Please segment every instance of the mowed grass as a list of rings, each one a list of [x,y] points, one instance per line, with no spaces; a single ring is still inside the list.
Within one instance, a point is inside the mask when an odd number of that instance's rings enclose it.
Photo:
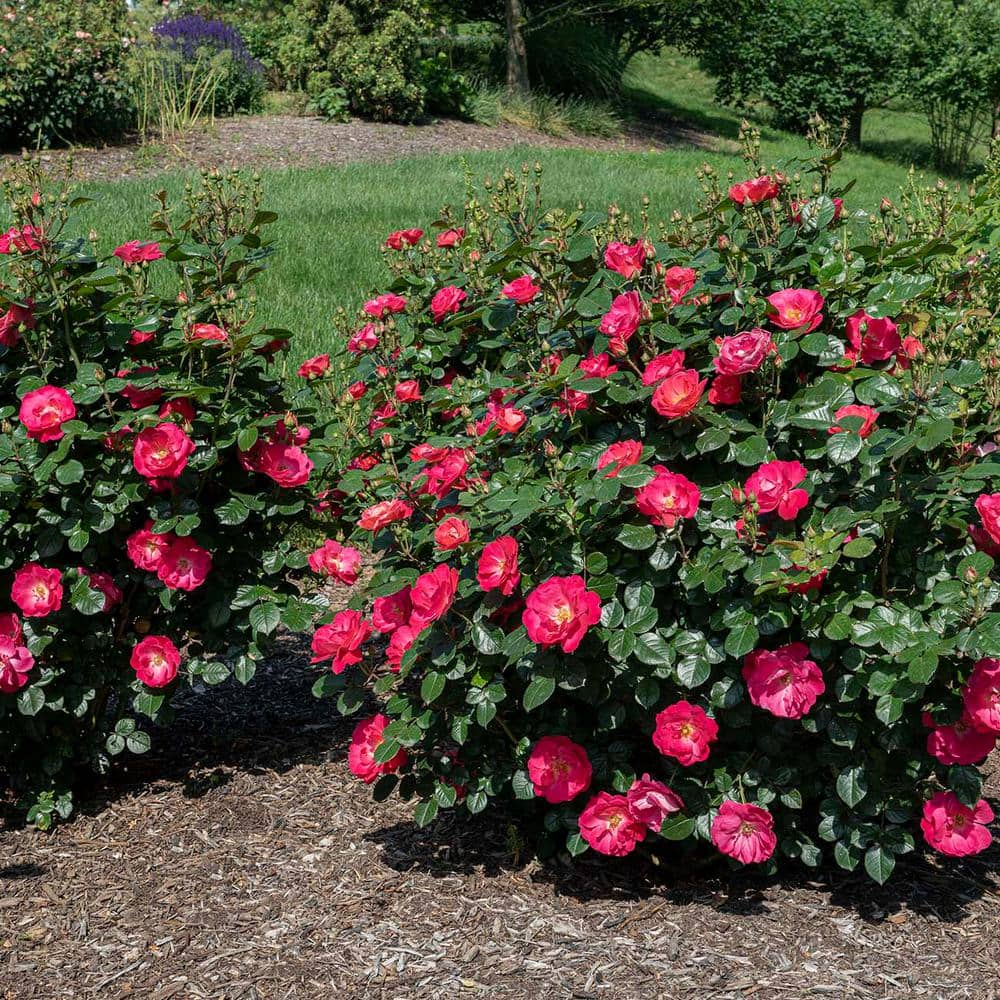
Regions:
[[[498,176],[504,168],[540,162],[546,204],[571,208],[579,202],[601,210],[613,201],[624,211],[637,212],[643,195],[651,197],[651,218],[666,219],[674,210],[693,210],[701,192],[694,171],[706,161],[719,171],[745,175],[745,168],[738,156],[689,146],[665,151],[596,153],[587,151],[516,148],[501,152],[414,157],[392,163],[264,172],[265,205],[280,217],[268,230],[278,249],[259,283],[260,319],[264,324],[293,330],[294,360],[337,348],[329,320],[338,306],[353,311],[386,280],[379,247],[390,230],[415,226],[428,229],[446,203],[460,208],[464,197],[466,168],[478,179]],[[151,195],[163,187],[176,198],[191,175],[169,174],[145,179],[81,185],[80,192],[95,200],[78,211],[79,232],[98,231],[101,246],[109,250],[122,241],[149,237],[148,219],[154,205]],[[848,154],[844,160],[841,177],[858,181],[850,197],[852,205],[874,208],[885,193],[893,197],[906,180],[906,169],[865,155]],[[809,153],[804,141],[784,139],[764,142],[768,162]]]

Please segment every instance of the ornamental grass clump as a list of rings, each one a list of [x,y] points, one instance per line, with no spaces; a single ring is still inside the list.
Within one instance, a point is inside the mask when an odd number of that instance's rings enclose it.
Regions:
[[[944,855],[970,855],[989,844],[990,808],[982,798],[980,765],[1000,735],[1000,515],[997,381],[968,354],[944,355],[927,344],[955,343],[970,308],[963,273],[935,267],[954,248],[938,237],[910,237],[890,212],[863,213],[832,180],[833,151],[782,172],[762,167],[750,136],[747,178],[725,185],[706,167],[702,210],[659,227],[621,215],[543,210],[538,185],[508,174],[427,234],[413,227],[387,235],[384,252],[392,278],[348,331],[344,355],[314,359],[301,373],[315,384],[345,385],[336,413],[347,446],[328,497],[336,546],[323,572],[347,582],[364,549],[379,555],[371,586],[314,632],[314,661],[328,668],[315,687],[350,714],[379,699],[354,731],[349,766],[381,799],[394,791],[413,802],[421,825],[447,807],[479,814],[493,802],[520,802],[544,849],[622,855],[666,841],[675,857],[710,847],[742,863],[819,865],[824,857],[883,882],[919,838]]]
[[[289,332],[261,328],[251,287],[271,250],[261,231],[275,216],[260,209],[260,190],[235,176],[205,175],[178,206],[167,206],[164,194],[148,233],[133,234],[108,255],[73,233],[73,200],[45,189],[37,172],[28,169],[6,186],[9,213],[0,232],[0,741],[0,790],[21,799],[31,820],[44,827],[71,811],[75,775],[82,769],[106,770],[117,754],[148,750],[152,722],[169,720],[171,697],[184,685],[216,685],[232,675],[246,684],[279,624],[305,630],[316,611],[289,578],[307,559],[287,538],[288,527],[311,517],[312,484],[326,462],[309,441],[314,412],[311,392],[294,401],[285,391],[283,356]]]

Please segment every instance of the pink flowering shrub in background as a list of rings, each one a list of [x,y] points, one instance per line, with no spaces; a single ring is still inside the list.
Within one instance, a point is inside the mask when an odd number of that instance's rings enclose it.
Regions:
[[[342,386],[336,412],[345,445],[329,493],[337,546],[374,549],[379,559],[370,587],[314,635],[317,660],[332,663],[315,688],[362,718],[351,745],[350,768],[382,798],[395,791],[414,802],[421,825],[446,807],[481,813],[496,799],[523,808],[522,829],[536,825],[540,849],[621,856],[668,842],[675,856],[708,848],[741,863],[773,867],[783,858],[816,867],[825,857],[883,882],[917,842],[949,856],[980,851],[991,841],[979,767],[1000,734],[1000,464],[993,460],[1000,400],[995,373],[983,373],[972,338],[956,353],[970,308],[966,274],[941,262],[954,249],[935,235],[909,238],[891,211],[866,215],[830,179],[832,156],[765,171],[750,147],[746,179],[723,185],[707,170],[700,214],[659,227],[613,214],[543,210],[540,191],[509,173],[455,219],[379,235],[391,276],[374,301],[399,298],[392,313],[359,310],[341,352],[309,386]]]
[[[284,349],[288,332],[262,329],[253,317],[252,282],[269,252],[261,227],[274,217],[260,210],[260,192],[237,179],[207,174],[175,211],[162,206],[147,233],[123,233],[117,250],[100,260],[74,230],[69,199],[47,191],[31,169],[9,184],[0,249],[0,793],[20,796],[31,819],[43,827],[71,811],[73,774],[80,766],[105,770],[116,755],[149,748],[149,720],[167,720],[171,696],[183,685],[216,685],[232,675],[245,684],[279,623],[304,630],[315,612],[288,576],[308,559],[287,540],[288,526],[311,516],[312,489],[325,458],[312,453],[313,394],[304,391],[297,407],[285,392]],[[353,581],[357,563],[331,543],[317,565]]]

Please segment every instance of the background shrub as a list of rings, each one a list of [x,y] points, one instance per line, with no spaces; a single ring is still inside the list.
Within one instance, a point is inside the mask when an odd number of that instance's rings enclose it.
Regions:
[[[989,842],[978,764],[996,742],[1000,719],[983,714],[981,695],[1000,654],[996,464],[998,381],[970,356],[968,267],[944,277],[952,246],[937,236],[907,238],[891,205],[868,217],[829,181],[834,154],[764,172],[750,141],[747,179],[726,189],[705,169],[705,203],[696,219],[634,230],[617,214],[544,212],[540,191],[507,175],[455,217],[446,212],[429,237],[404,229],[388,238],[389,289],[367,303],[336,377],[350,384],[338,417],[348,448],[334,494],[342,507],[339,541],[380,555],[370,590],[315,632],[315,659],[333,664],[316,686],[352,713],[374,692],[382,707],[355,730],[349,761],[380,798],[397,789],[425,824],[443,807],[481,812],[494,800],[524,801],[544,848],[623,854],[658,833],[683,855],[706,841],[743,862],[791,858],[813,867],[826,858],[883,882],[918,834],[944,853],[978,852]]]
[[[124,127],[130,116],[130,95],[124,67],[125,53],[123,41],[127,35],[125,5],[114,0],[97,0],[87,4],[65,3],[54,0],[30,0],[0,6],[0,148],[15,148],[69,143],[75,140],[113,135]]]

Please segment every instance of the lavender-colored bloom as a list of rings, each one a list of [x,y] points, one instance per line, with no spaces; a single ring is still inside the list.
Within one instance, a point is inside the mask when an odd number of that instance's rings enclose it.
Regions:
[[[239,31],[235,28],[219,20],[209,20],[197,15],[187,15],[163,21],[154,26],[152,33],[164,43],[181,54],[184,59],[194,59],[201,48],[209,48],[219,51],[230,51],[235,62],[247,73],[254,76],[263,76],[263,66],[253,57]]]

